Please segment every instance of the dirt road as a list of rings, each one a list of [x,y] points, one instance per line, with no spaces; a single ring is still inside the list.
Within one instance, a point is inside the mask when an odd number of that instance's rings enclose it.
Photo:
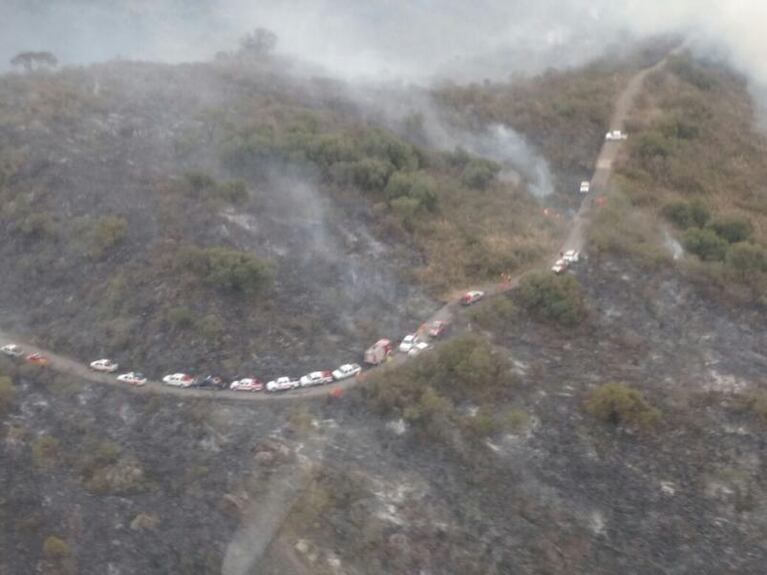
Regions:
[[[214,398],[220,400],[253,401],[290,401],[326,397],[330,391],[337,393],[355,385],[364,378],[351,379],[324,386],[305,388],[284,393],[257,393],[174,388],[152,380],[142,387],[133,387],[117,382],[113,376],[96,373],[80,362],[22,342],[12,334],[0,331],[0,345],[15,342],[22,346],[26,353],[38,352],[46,356],[50,361],[49,369],[76,376],[88,381],[131,389],[137,393],[158,393],[188,397]],[[573,220],[568,234],[560,249],[562,252],[570,249],[581,250],[584,244],[584,233],[591,216],[594,194],[606,192],[610,175],[622,141],[605,141],[598,157],[591,183],[592,192],[584,198]],[[633,76],[616,101],[610,125],[610,130],[622,130],[647,75],[665,64],[665,58],[653,66],[645,69]],[[508,292],[518,286],[524,274],[520,274],[506,283],[479,287],[490,297]],[[438,310],[425,323],[437,320],[451,321],[459,302],[453,300]],[[407,360],[407,355],[397,354],[387,364],[367,372],[401,364]],[[551,265],[558,256],[554,256]]]

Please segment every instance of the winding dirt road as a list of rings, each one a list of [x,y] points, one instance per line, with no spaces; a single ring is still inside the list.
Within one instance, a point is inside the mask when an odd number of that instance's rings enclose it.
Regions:
[[[149,381],[145,386],[135,387],[119,382],[112,376],[94,372],[87,365],[67,357],[25,343],[10,333],[0,331],[0,344],[17,343],[28,353],[36,352],[45,355],[50,361],[48,369],[78,377],[91,382],[117,386],[130,389],[137,393],[174,395],[222,400],[251,401],[290,401],[314,398],[324,398],[330,393],[338,393],[359,383],[369,373],[404,363],[409,357],[403,354],[395,354],[387,364],[368,370],[360,377],[323,386],[304,388],[282,393],[219,391],[200,389],[185,389],[168,386],[156,381]],[[559,251],[582,250],[584,243],[584,232],[590,221],[595,194],[605,193],[622,141],[605,141],[600,151],[591,182],[591,193],[584,198],[573,220],[568,234]],[[647,75],[663,66],[667,59],[663,59],[651,67],[642,70],[633,76],[616,101],[610,125],[610,130],[622,130]],[[518,286],[521,279],[530,272],[521,273],[502,285],[497,284],[481,287],[487,298],[508,292]],[[435,312],[425,323],[429,323],[437,320],[451,321],[460,302],[451,301]],[[552,259],[550,266],[558,256]]]

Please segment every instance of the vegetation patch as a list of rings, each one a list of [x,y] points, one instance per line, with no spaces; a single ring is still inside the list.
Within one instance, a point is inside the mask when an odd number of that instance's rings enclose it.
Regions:
[[[629,426],[646,429],[651,427],[658,423],[661,415],[659,410],[649,404],[639,391],[620,383],[607,383],[590,392],[584,404],[585,409],[589,414],[605,423],[617,426]]]
[[[544,272],[538,272],[527,276],[520,283],[518,298],[522,306],[536,317],[553,322],[566,327],[574,327],[583,321],[587,314],[582,290],[576,278],[570,275],[556,275]]]
[[[471,415],[465,415],[455,406],[466,401],[490,406],[509,397],[516,383],[505,360],[495,351],[487,340],[475,336],[464,335],[445,343],[433,351],[421,355],[418,359],[394,370],[387,370],[375,376],[370,385],[366,385],[363,390],[369,405],[386,416],[402,418],[430,436],[449,442],[457,430],[467,432],[467,436],[484,437],[498,430],[500,422],[492,409],[478,411]]]

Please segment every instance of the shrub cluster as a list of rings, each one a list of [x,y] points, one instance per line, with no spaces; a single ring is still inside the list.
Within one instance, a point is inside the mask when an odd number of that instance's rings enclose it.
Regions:
[[[180,249],[176,264],[182,270],[190,271],[208,285],[242,293],[254,293],[266,288],[271,282],[273,278],[273,267],[269,262],[253,254],[225,247],[203,248],[191,246]]]
[[[588,413],[604,422],[617,426],[624,425],[646,428],[651,427],[660,420],[660,412],[649,404],[638,391],[620,383],[607,383],[593,390],[588,396],[584,404],[585,409]]]
[[[494,418],[482,412],[472,417],[462,416],[456,408],[456,402],[467,400],[474,402],[495,402],[509,393],[515,382],[505,361],[486,340],[470,335],[464,335],[446,343],[436,350],[422,355],[419,360],[380,374],[364,389],[369,405],[387,416],[401,417],[430,435],[447,440],[456,429],[462,429],[472,437],[485,436],[495,431],[498,425]]]
[[[519,299],[523,307],[535,315],[543,319],[552,321],[566,327],[572,327],[580,323],[586,316],[586,310],[583,293],[577,279],[570,275],[556,275],[543,272],[539,272],[527,276],[521,281],[519,291]]]

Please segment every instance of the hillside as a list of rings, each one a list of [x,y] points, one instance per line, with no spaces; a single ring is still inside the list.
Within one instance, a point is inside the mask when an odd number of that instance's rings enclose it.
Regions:
[[[508,82],[362,90],[327,78],[310,77],[285,59],[222,53],[214,62],[180,65],[123,62],[0,76],[0,253],[4,266],[0,329],[51,352],[48,367],[0,356],[0,574],[30,573],[356,575],[456,573],[462,575],[763,574],[767,558],[767,479],[762,471],[767,410],[767,351],[764,137],[753,128],[753,104],[743,79],[723,65],[698,60],[659,41],[656,49]],[[155,383],[132,389],[104,374],[88,378],[87,362],[101,355],[146,370],[152,379],[173,370],[268,378],[357,361],[371,340],[407,334],[436,311],[451,327],[415,358],[403,353],[353,379],[283,394],[252,394],[172,388]],[[476,155],[496,129],[526,139],[525,151],[507,160]],[[537,199],[530,160],[552,171],[553,192]],[[557,250],[586,246],[562,273],[551,273]],[[459,306],[458,295],[471,286],[488,290],[479,303]],[[612,118],[630,133],[627,141],[604,142]],[[394,114],[380,95],[400,94],[406,113]],[[577,194],[577,182],[593,177],[592,194]]]
[[[436,152],[409,143],[384,126],[371,124],[342,87],[326,80],[302,80],[281,71],[281,61],[253,61],[232,56],[209,64],[170,66],[121,62],[59,72],[5,75],[0,82],[2,246],[9,306],[4,307],[4,327],[35,336],[39,342],[82,358],[106,355],[151,371],[178,369],[211,370],[235,377],[255,370],[263,378],[279,375],[286,364],[299,370],[323,368],[358,356],[371,340],[409,331],[438,304],[433,298],[529,265],[547,252],[560,226],[545,217],[523,187],[494,178],[501,166],[462,153]]]

